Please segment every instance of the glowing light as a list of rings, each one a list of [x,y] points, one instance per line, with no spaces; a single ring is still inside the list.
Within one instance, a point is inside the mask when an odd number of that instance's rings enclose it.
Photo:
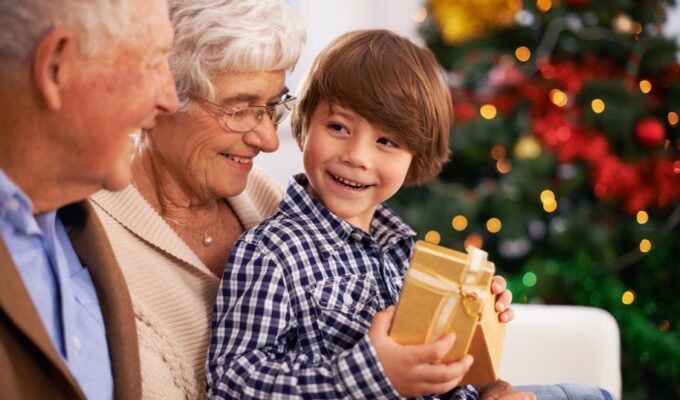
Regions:
[[[639,211],[638,211],[636,215],[636,220],[638,224],[646,224],[648,221],[649,217],[647,212],[643,210]]]
[[[624,305],[628,305],[632,304],[635,300],[635,295],[634,291],[630,290],[628,290],[623,293],[621,300]]]
[[[651,82],[645,79],[639,82],[639,87],[642,93],[648,93],[652,90],[652,86]]]
[[[498,160],[502,159],[506,157],[506,148],[500,145],[496,145],[491,148],[491,149],[490,153],[492,158],[496,160]]]
[[[426,233],[425,237],[425,241],[436,245],[440,243],[441,238],[440,234],[436,231],[430,231]]]
[[[493,217],[495,218],[491,218],[487,221],[486,226],[487,230],[491,233],[496,233],[500,231],[502,226],[500,219]]]
[[[537,9],[542,12],[546,12],[550,10],[552,7],[552,0],[537,0],[536,3]]]
[[[468,224],[468,221],[466,217],[462,215],[456,215],[452,220],[452,225],[453,229],[457,231],[461,231],[465,230]]]
[[[554,192],[548,189],[546,189],[541,192],[540,197],[542,203],[550,202],[555,200],[555,196]]]
[[[514,152],[515,156],[520,159],[534,159],[540,156],[542,150],[541,145],[534,137],[527,135],[523,135],[517,142]]]
[[[673,173],[676,174],[680,174],[680,161],[674,161],[673,166]]]
[[[427,17],[427,11],[425,7],[419,7],[411,16],[411,20],[417,23],[421,23],[424,22]]]
[[[604,112],[605,108],[605,104],[603,100],[602,100],[598,98],[592,100],[591,105],[592,110],[597,114]]]
[[[496,166],[497,170],[502,174],[505,174],[511,171],[512,165],[511,161],[507,159],[502,159],[497,161]]]
[[[550,92],[550,98],[552,102],[556,105],[560,107],[564,107],[568,102],[568,97],[566,93],[558,89],[552,89]]]
[[[551,213],[555,211],[556,211],[558,204],[556,203],[558,202],[553,199],[552,201],[548,201],[543,203],[543,208],[545,212]]]
[[[537,277],[535,273],[531,272],[528,272],[523,275],[522,279],[522,283],[527,287],[532,287],[536,285],[537,281]]]
[[[472,233],[474,234],[471,234],[465,239],[464,244],[465,249],[469,246],[473,246],[481,249],[483,245],[483,240],[482,236],[476,233]]]
[[[664,332],[668,331],[670,327],[670,323],[669,321],[664,319],[664,320],[661,321],[659,325],[659,329]]]
[[[679,117],[678,113],[674,112],[669,112],[667,116],[668,121],[670,125],[674,127],[675,126],[678,124],[680,118]]]
[[[647,239],[644,239],[640,241],[639,248],[642,253],[647,253],[651,250],[652,246],[652,245],[651,241]]]
[[[482,117],[488,120],[494,119],[497,114],[497,110],[496,107],[490,104],[486,104],[480,107],[480,113]]]
[[[515,55],[518,60],[522,62],[525,62],[529,60],[531,56],[531,52],[528,48],[524,46],[519,46],[515,51]]]

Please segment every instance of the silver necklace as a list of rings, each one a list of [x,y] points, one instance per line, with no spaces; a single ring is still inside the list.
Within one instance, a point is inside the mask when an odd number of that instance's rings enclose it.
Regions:
[[[176,225],[188,230],[194,233],[202,236],[203,238],[202,242],[204,246],[208,247],[212,245],[214,241],[213,236],[208,233],[208,228],[204,231],[198,230],[191,228],[184,224],[170,217],[164,216],[163,218],[169,222],[171,222]],[[217,206],[215,212],[217,215]]]

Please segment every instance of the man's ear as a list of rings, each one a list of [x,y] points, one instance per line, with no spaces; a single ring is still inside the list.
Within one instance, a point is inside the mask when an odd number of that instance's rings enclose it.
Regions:
[[[52,109],[57,110],[61,108],[62,100],[62,90],[67,82],[68,76],[70,72],[70,68],[77,55],[77,44],[73,31],[66,28],[55,28],[49,32],[42,38],[38,44],[33,65],[33,77],[39,92],[48,107]]]

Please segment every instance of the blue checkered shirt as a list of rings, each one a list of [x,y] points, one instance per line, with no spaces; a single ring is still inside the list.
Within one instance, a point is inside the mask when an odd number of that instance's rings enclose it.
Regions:
[[[234,245],[222,280],[214,310],[206,376],[208,397],[247,399],[291,398],[324,399],[359,398],[401,398],[386,376],[367,334],[373,314],[397,302],[403,280],[413,249],[415,232],[385,205],[378,206],[372,221],[369,234],[337,217],[310,196],[305,189],[307,181],[303,174],[292,179],[277,212],[241,237]],[[461,387],[443,397],[459,400],[477,400],[475,387]]]

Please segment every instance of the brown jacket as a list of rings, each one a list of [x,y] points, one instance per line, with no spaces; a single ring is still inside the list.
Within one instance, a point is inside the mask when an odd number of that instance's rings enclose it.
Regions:
[[[2,238],[0,236],[0,399],[83,399],[84,395],[53,344],[45,329]],[[141,378],[138,345],[132,304],[127,287],[104,231],[91,206],[85,202],[66,207],[58,212],[67,227],[73,245],[83,264],[88,267],[98,295],[106,329],[114,383],[114,398],[119,399],[141,399]]]

